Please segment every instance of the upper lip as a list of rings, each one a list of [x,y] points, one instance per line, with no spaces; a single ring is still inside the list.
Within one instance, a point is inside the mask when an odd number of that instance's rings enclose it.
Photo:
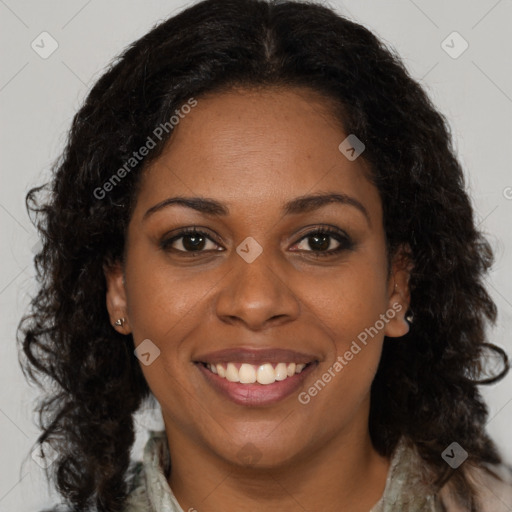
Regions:
[[[305,364],[313,362],[317,360],[316,356],[291,350],[276,348],[261,348],[257,349],[249,348],[241,348],[239,347],[219,350],[195,357],[195,362],[214,364],[233,362],[247,363],[251,364],[278,363],[282,362],[287,363]]]

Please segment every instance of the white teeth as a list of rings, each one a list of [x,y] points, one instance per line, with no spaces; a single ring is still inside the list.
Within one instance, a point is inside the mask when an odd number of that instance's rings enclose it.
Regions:
[[[258,383],[265,385],[270,384],[275,382],[275,373],[274,369],[270,363],[266,363],[258,367],[257,378]]]
[[[242,383],[255,383],[256,381],[256,371],[254,367],[252,365],[243,363],[238,371],[239,375],[239,381]]]
[[[275,380],[277,381],[281,381],[287,378],[288,377],[287,370],[287,365],[284,363],[278,363],[276,367],[274,371],[275,371]]]
[[[225,378],[226,376],[226,371],[223,365],[218,364],[216,365],[210,365],[216,367],[217,373],[220,377]]]
[[[228,363],[226,371],[226,379],[231,382],[238,382],[240,381],[239,377],[239,373],[236,367],[233,363]]]
[[[246,363],[239,364],[239,370],[235,363],[230,362],[226,364],[207,364],[207,368],[219,377],[224,378],[231,382],[239,382],[243,384],[252,384],[257,382],[263,385],[271,384],[277,381],[281,381],[300,373],[304,370],[307,364],[285,363],[279,363],[274,367],[271,363],[267,363],[260,365],[254,365]]]

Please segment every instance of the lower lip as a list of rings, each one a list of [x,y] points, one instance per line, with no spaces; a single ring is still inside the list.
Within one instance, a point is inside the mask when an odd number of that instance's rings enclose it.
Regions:
[[[209,384],[217,391],[239,405],[250,406],[262,406],[276,403],[291,395],[299,389],[304,380],[316,367],[317,363],[313,362],[305,367],[300,374],[296,374],[281,381],[277,381],[271,384],[263,385],[258,383],[250,384],[243,384],[229,381],[213,373],[209,370],[201,363],[195,363],[206,378]]]

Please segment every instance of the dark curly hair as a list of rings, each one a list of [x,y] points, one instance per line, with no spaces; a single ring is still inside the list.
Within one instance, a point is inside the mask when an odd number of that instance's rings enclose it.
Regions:
[[[113,331],[105,305],[106,285],[102,266],[123,259],[125,234],[137,194],[137,184],[148,163],[158,157],[173,131],[166,132],[154,149],[101,198],[97,191],[142,146],[157,126],[166,122],[187,99],[236,87],[300,87],[320,93],[334,108],[332,114],[367,146],[364,155],[381,196],[389,257],[401,246],[408,246],[414,265],[410,280],[413,323],[410,332],[400,339],[385,339],[381,362],[371,390],[370,433],[377,452],[388,457],[402,435],[412,441],[436,476],[438,487],[451,480],[465,509],[476,510],[475,493],[463,471],[453,471],[439,455],[455,439],[469,452],[468,463],[483,467],[502,461],[485,428],[488,411],[476,385],[497,382],[509,370],[508,358],[501,348],[487,342],[485,328],[496,321],[496,308],[482,282],[493,260],[491,248],[477,228],[446,120],[436,109],[420,85],[411,78],[396,53],[377,39],[369,30],[335,13],[332,9],[311,2],[258,0],[204,0],[159,24],[123,52],[99,79],[74,118],[65,150],[55,165],[52,182],[28,191],[27,208],[44,242],[35,259],[39,289],[19,327],[20,361],[25,377],[45,391],[38,404],[40,435],[36,444],[49,443],[58,456],[46,474],[74,511],[96,510],[114,512],[122,510],[127,495],[131,463],[130,451],[135,439],[133,415],[151,394],[134,352],[133,339]],[[503,372],[488,376],[487,356],[493,353],[503,361]]]

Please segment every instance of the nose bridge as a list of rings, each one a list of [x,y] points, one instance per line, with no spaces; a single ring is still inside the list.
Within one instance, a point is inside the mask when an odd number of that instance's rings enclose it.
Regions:
[[[270,250],[261,251],[255,256],[255,248],[250,240],[240,244],[237,250],[237,254],[233,253],[233,271],[229,273],[218,297],[216,308],[218,317],[225,321],[232,321],[236,319],[243,322],[253,329],[257,329],[274,317],[293,318],[298,314],[298,302],[290,287],[285,281],[284,275],[280,275],[280,268]]]

